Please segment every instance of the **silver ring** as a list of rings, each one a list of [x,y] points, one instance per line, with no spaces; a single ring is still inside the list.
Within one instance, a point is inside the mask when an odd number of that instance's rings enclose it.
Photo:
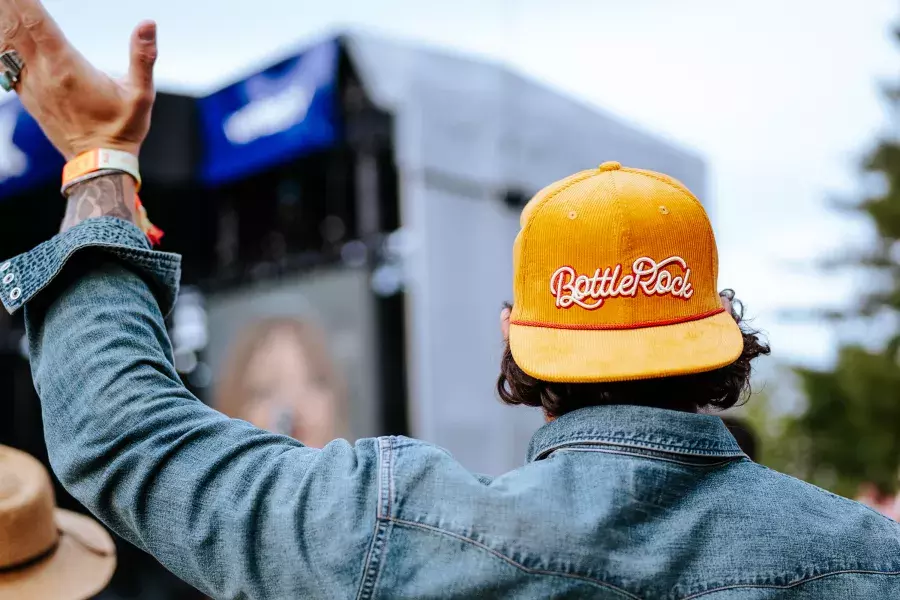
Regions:
[[[13,91],[16,84],[20,81],[20,77],[24,66],[24,62],[19,54],[14,49],[0,54],[0,85],[5,91],[9,92]]]

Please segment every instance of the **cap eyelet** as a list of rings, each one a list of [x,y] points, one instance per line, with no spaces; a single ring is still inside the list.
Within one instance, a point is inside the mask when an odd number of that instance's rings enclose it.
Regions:
[[[577,213],[576,211],[572,211],[568,213],[568,218],[571,220],[575,220],[577,217]]]
[[[670,211],[669,210],[666,206],[664,206],[660,205],[658,210],[659,210],[660,213],[664,215],[668,215]]]

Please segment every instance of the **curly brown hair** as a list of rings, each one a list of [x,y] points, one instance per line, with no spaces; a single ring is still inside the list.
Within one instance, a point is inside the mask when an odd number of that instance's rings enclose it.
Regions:
[[[731,302],[733,318],[739,323],[743,337],[743,350],[738,359],[731,364],[711,371],[688,375],[632,381],[597,383],[554,383],[537,379],[527,374],[517,365],[507,342],[496,387],[500,398],[505,404],[541,407],[549,418],[555,418],[577,409],[597,405],[638,405],[693,412],[702,409],[725,410],[745,401],[750,392],[751,363],[756,357],[770,354],[770,348],[757,331],[749,328],[743,320],[743,305],[735,299],[733,290],[725,290],[720,294]]]

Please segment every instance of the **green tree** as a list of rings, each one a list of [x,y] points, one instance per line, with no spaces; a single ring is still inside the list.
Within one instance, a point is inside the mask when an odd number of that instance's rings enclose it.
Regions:
[[[803,458],[798,463],[800,476],[846,496],[854,496],[862,483],[873,483],[884,493],[896,492],[900,467],[900,368],[897,364],[895,351],[872,352],[856,346],[842,347],[833,371],[798,370],[808,401],[807,409],[788,423],[784,436],[795,439],[795,445]]]
[[[900,366],[898,362],[900,335],[896,328],[883,348],[874,352],[853,344],[840,349],[836,363],[831,370],[796,369],[808,402],[804,411],[783,423],[777,443],[783,443],[794,453],[791,472],[843,495],[854,496],[862,483],[874,483],[884,494],[897,491],[900,472]],[[862,296],[857,310],[846,318],[867,318],[887,314],[900,317],[900,209],[900,142],[886,137],[878,142],[862,163],[863,174],[880,178],[884,183],[881,189],[849,207],[872,222],[877,235],[873,249],[868,255],[854,259],[857,267],[867,269],[872,275],[873,288]],[[884,94],[892,110],[900,116],[900,87],[894,87]]]

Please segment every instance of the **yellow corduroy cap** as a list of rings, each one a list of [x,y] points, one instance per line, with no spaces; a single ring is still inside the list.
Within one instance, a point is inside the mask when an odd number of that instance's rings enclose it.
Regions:
[[[744,347],[737,322],[723,309],[717,288],[718,258],[713,231],[703,206],[683,184],[671,177],[650,171],[622,167],[618,162],[608,162],[550,185],[537,194],[523,210],[514,249],[514,301],[509,338],[512,355],[523,371],[542,380],[556,382],[600,382],[634,380],[697,373],[712,370],[735,362]]]

